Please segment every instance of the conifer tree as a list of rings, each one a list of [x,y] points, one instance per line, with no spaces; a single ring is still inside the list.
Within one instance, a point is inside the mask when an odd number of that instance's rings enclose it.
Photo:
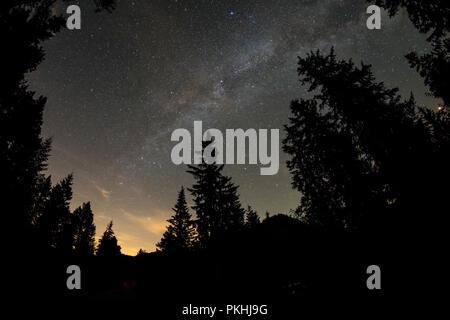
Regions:
[[[195,228],[186,202],[184,188],[182,187],[178,195],[177,202],[172,210],[176,213],[167,221],[170,223],[160,242],[156,245],[160,250],[166,252],[181,252],[191,250],[195,243]]]
[[[195,182],[192,188],[188,189],[191,193],[194,199],[194,205],[192,208],[195,210],[197,218],[196,223],[200,246],[207,246],[210,241],[214,241],[227,232],[234,232],[242,229],[244,222],[244,211],[239,200],[239,196],[237,192],[238,187],[232,183],[231,178],[223,175],[222,172],[224,165],[210,164],[203,163],[196,166],[188,165],[189,169],[187,172],[193,175]]]
[[[69,175],[59,183],[52,187],[45,201],[42,205],[42,211],[36,221],[37,234],[39,235],[39,241],[47,247],[52,248],[65,255],[69,255],[72,253],[74,232],[73,227],[72,214],[70,211],[70,202],[72,198],[72,186],[73,176]],[[49,178],[46,182],[50,182]]]
[[[95,247],[95,226],[93,221],[94,217],[92,212],[90,202],[85,203],[74,211],[72,219],[74,227],[74,252],[76,256],[85,258],[93,255]]]
[[[248,228],[252,228],[260,223],[260,219],[256,211],[249,205],[245,213],[245,224]]]
[[[431,214],[429,208],[439,200],[433,194],[439,194],[436,181],[443,180],[447,171],[442,161],[440,147],[442,139],[424,120],[413,98],[402,101],[396,89],[387,89],[382,82],[376,82],[369,65],[361,64],[360,68],[351,61],[338,60],[332,49],[329,54],[323,55],[318,51],[299,59],[298,69],[300,80],[315,95],[310,99],[295,100],[291,104],[290,124],[286,126],[287,136],[283,142],[283,150],[292,156],[287,163],[292,175],[293,186],[303,194],[297,212],[303,220],[332,228],[385,228],[398,229],[407,222],[416,222],[424,212]]]
[[[116,238],[113,229],[112,231],[113,221],[110,221],[102,237],[99,241],[96,254],[99,257],[108,259],[117,257],[121,255],[121,248],[118,244],[117,238]]]
[[[47,187],[44,172],[47,167],[47,161],[50,150],[51,140],[41,137],[41,131],[43,111],[46,101],[45,97],[37,96],[29,88],[25,75],[30,72],[34,71],[44,58],[42,43],[49,39],[63,27],[66,21],[63,16],[55,14],[54,6],[56,1],[52,0],[32,0],[28,1],[2,1],[0,7],[0,34],[2,41],[2,57],[0,65],[0,201],[7,212],[5,216],[6,224],[16,229],[16,235],[24,245],[34,244],[30,240],[35,231],[32,227],[36,221],[36,215],[43,205],[35,202],[41,199],[43,188]],[[110,11],[115,7],[115,0],[94,0],[97,10],[104,9]],[[18,247],[22,246],[16,242]]]
[[[141,248],[140,248],[136,255],[138,257],[140,257],[148,255],[148,252],[145,250]]]
[[[430,93],[435,97],[443,100],[443,109],[447,109],[446,112],[450,112],[450,92],[448,89],[450,86],[450,80],[449,76],[450,70],[450,6],[448,1],[444,0],[430,0],[426,1],[416,0],[403,1],[395,0],[375,0],[375,4],[380,6],[387,10],[390,16],[394,16],[399,12],[400,8],[404,8],[414,26],[421,32],[428,35],[427,40],[430,43],[431,49],[426,51],[427,53],[420,55],[416,52],[410,52],[406,57],[411,67],[416,69],[424,80],[425,85],[429,88]],[[372,1],[366,0],[372,3]]]

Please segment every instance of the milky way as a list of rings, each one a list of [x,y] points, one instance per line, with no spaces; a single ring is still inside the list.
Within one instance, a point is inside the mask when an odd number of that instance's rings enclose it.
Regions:
[[[202,120],[205,128],[282,128],[287,122],[290,101],[306,95],[299,85],[296,72],[297,57],[317,49],[328,51],[333,45],[339,57],[372,63],[376,77],[390,86],[399,86],[403,95],[414,92],[419,103],[433,107],[435,102],[425,95],[422,80],[409,68],[403,56],[411,50],[426,51],[425,37],[415,30],[404,13],[391,20],[383,12],[381,30],[366,29],[367,5],[364,1],[311,1],[153,0],[120,1],[114,13],[96,13],[87,1],[79,1],[82,12],[82,29],[77,31],[63,31],[45,44],[46,60],[30,77],[33,90],[48,97],[44,121],[44,135],[54,137],[49,172],[56,180],[73,171],[75,178],[73,208],[88,200],[92,202],[98,235],[102,233],[108,221],[113,218],[120,243],[125,253],[134,254],[139,248],[153,250],[163,231],[180,186],[190,186],[193,180],[183,167],[171,164],[170,151],[174,144],[170,140],[171,132],[177,128],[193,129],[193,120]],[[266,211],[288,213],[297,206],[300,196],[290,185],[290,176],[284,164],[286,156],[281,154],[280,172],[275,176],[259,176],[259,167],[246,165],[228,166],[225,170],[239,186],[243,205],[251,204],[263,217]]]

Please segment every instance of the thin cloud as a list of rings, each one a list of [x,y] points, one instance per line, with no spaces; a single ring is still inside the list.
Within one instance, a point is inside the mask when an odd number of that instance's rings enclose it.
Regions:
[[[165,230],[167,226],[167,221],[163,219],[155,219],[154,217],[150,217],[138,216],[124,210],[122,210],[124,215],[129,221],[138,225],[142,228],[149,232],[153,234],[158,235],[162,234]]]
[[[100,193],[104,199],[109,200],[111,196],[112,192],[105,189],[97,185],[95,185],[96,188]]]

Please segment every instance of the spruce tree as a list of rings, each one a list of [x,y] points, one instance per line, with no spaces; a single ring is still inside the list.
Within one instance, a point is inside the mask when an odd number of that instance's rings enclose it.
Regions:
[[[43,245],[65,255],[69,255],[72,253],[74,233],[73,224],[72,220],[73,216],[70,210],[70,202],[72,198],[72,188],[73,176],[71,174],[51,188],[42,206],[40,214],[36,219],[36,226],[39,242]],[[50,184],[50,178],[46,181]]]
[[[54,14],[55,0],[31,0],[29,1],[2,1],[0,7],[0,36],[2,40],[2,58],[0,63],[0,201],[8,214],[5,214],[6,224],[15,229],[18,240],[17,247],[34,244],[31,239],[35,231],[32,227],[41,208],[42,204],[35,203],[41,199],[41,191],[46,187],[44,173],[47,167],[47,161],[50,150],[51,141],[41,136],[42,119],[46,98],[41,96],[36,96],[34,92],[30,90],[25,75],[35,70],[45,57],[42,43],[55,35],[65,24],[66,20],[63,16]],[[97,10],[104,9],[110,11],[115,7],[115,0],[94,0]]]
[[[102,237],[99,241],[96,254],[99,257],[108,259],[117,257],[121,255],[121,248],[118,244],[117,238],[116,238],[113,229],[112,231],[113,221],[110,221]]]
[[[443,100],[443,108],[450,112],[450,92],[448,89],[450,86],[450,25],[450,6],[447,0],[430,0],[426,1],[418,0],[401,1],[395,0],[376,0],[375,4],[380,6],[387,10],[390,16],[394,16],[399,12],[400,8],[404,8],[412,23],[417,28],[419,32],[427,34],[427,41],[430,43],[431,49],[427,50],[425,54],[420,55],[416,52],[410,52],[406,57],[411,67],[416,69],[424,80],[424,82],[433,96]],[[371,3],[374,1],[366,0]]]
[[[203,162],[197,166],[189,165],[188,173],[192,174],[195,180],[194,185],[189,190],[193,196],[194,204],[193,208],[197,215],[196,223],[200,246],[207,246],[211,241],[215,241],[225,233],[241,230],[244,224],[244,211],[240,203],[239,196],[237,192],[238,187],[232,183],[231,178],[223,175],[222,171],[225,165],[207,164]]]
[[[171,218],[167,220],[170,223],[160,242],[156,245],[161,251],[173,253],[174,252],[184,252],[193,248],[195,243],[195,229],[186,201],[184,188],[182,187],[178,195],[177,202],[172,210],[176,213]]]
[[[256,211],[249,205],[245,213],[245,223],[246,227],[251,228],[252,228],[259,224],[260,223],[260,219]]]
[[[303,194],[297,212],[305,221],[333,228],[343,228],[398,229],[407,222],[416,222],[423,213],[438,214],[428,209],[439,200],[433,194],[439,194],[438,185],[448,171],[440,158],[440,147],[443,137],[436,136],[436,131],[427,124],[413,98],[402,101],[397,89],[387,89],[382,82],[376,82],[369,65],[356,66],[352,61],[339,60],[332,49],[329,54],[323,55],[318,51],[299,59],[298,70],[301,82],[314,95],[309,99],[294,100],[291,104],[292,115],[286,128],[287,135],[283,142],[283,148],[292,158],[286,163],[292,174],[293,186]]]
[[[95,243],[95,231],[96,229],[93,221],[94,217],[92,212],[90,202],[85,203],[74,211],[72,219],[74,228],[74,252],[76,256],[84,258],[94,255]]]

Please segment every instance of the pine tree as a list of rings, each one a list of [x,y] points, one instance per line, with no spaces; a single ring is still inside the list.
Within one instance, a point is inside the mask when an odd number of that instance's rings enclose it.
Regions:
[[[260,223],[260,219],[256,211],[249,205],[247,208],[245,215],[245,223],[246,227],[251,228],[252,228],[259,224]]]
[[[179,193],[176,205],[172,210],[176,213],[167,221],[170,223],[160,242],[156,245],[161,251],[168,252],[181,252],[191,250],[195,243],[195,228],[186,202],[184,188],[182,187]]]
[[[214,241],[227,232],[234,232],[242,229],[244,222],[244,210],[242,209],[237,191],[238,187],[231,182],[231,178],[223,175],[222,172],[224,165],[209,164],[202,163],[196,166],[189,165],[188,173],[192,174],[196,181],[191,189],[187,189],[191,192],[195,204],[192,208],[195,210],[197,218],[196,223],[200,246],[207,246],[210,241]]]
[[[113,258],[117,257],[121,255],[121,248],[118,244],[117,238],[116,238],[113,230],[112,229],[113,223],[111,220],[102,236],[99,242],[96,253],[98,257],[105,258]]]
[[[96,229],[93,221],[94,217],[92,212],[90,202],[86,202],[81,206],[76,209],[73,213],[74,237],[74,252],[76,256],[84,258],[94,255],[95,243],[95,231]]]

